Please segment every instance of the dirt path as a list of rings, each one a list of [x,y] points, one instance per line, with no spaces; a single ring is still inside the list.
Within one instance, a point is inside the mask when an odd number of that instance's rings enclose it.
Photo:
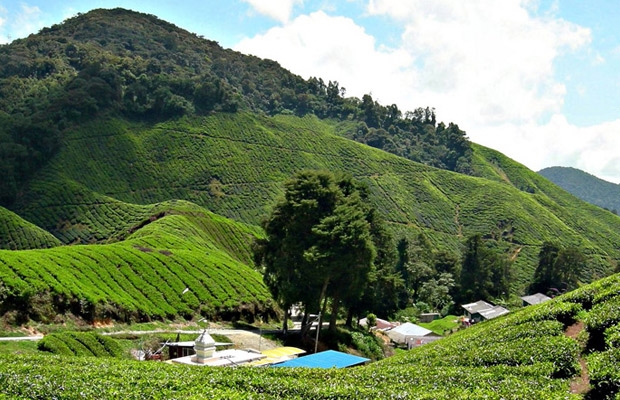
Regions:
[[[224,335],[230,339],[236,348],[242,349],[251,348],[257,350],[261,350],[272,349],[280,346],[279,344],[266,338],[257,332],[235,329],[208,329],[209,333]],[[193,334],[199,335],[203,330],[196,330],[192,331],[184,330],[162,330],[140,331],[129,331],[106,332],[101,334],[111,336],[125,334],[140,335],[170,333]],[[32,336],[8,337],[0,337],[0,341],[22,341],[31,340],[35,341],[43,338],[43,335],[34,335]]]
[[[588,370],[586,362],[584,358],[580,355],[579,361],[581,373],[578,377],[573,378],[570,385],[570,392],[574,394],[584,394],[588,392],[590,388]],[[577,340],[579,333],[583,330],[584,326],[583,321],[579,321],[574,324],[568,327],[565,331],[565,335],[573,339]]]

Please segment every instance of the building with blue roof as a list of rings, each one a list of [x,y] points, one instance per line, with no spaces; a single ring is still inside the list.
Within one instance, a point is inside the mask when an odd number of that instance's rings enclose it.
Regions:
[[[322,352],[293,359],[273,366],[274,367],[294,367],[317,368],[329,369],[330,368],[345,368],[360,365],[367,363],[370,359],[332,350],[328,350]]]

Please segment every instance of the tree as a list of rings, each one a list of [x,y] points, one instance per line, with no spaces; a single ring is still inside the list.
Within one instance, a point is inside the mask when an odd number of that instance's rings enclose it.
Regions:
[[[331,173],[324,171],[304,171],[295,175],[292,180],[286,182],[284,198],[277,203],[271,214],[262,224],[267,237],[256,242],[254,248],[255,261],[265,267],[264,280],[276,300],[286,311],[294,302],[301,302],[306,310],[319,310],[328,296],[332,299],[332,318],[329,329],[335,329],[335,319],[341,301],[351,302],[360,297],[371,273],[376,252],[371,233],[369,218],[372,209],[364,202],[365,192],[361,186],[349,177],[341,176],[337,178]]]
[[[531,292],[555,293],[575,289],[578,284],[578,280],[579,272],[585,268],[586,259],[580,250],[574,247],[562,248],[559,244],[552,242],[544,242],[539,253],[539,260],[530,289]]]
[[[466,303],[482,299],[494,298],[503,296],[508,292],[509,288],[508,284],[510,271],[510,263],[507,258],[493,249],[486,246],[482,239],[481,235],[475,234],[468,239],[462,261],[462,267],[460,277],[460,289],[458,296],[461,303]]]
[[[452,298],[450,295],[450,291],[455,285],[452,274],[448,273],[441,273],[438,278],[431,279],[423,283],[419,291],[418,296],[419,300],[427,304],[435,311],[439,311],[453,304]]]

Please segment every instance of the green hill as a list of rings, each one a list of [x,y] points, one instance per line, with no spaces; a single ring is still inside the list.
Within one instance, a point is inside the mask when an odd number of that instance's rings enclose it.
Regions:
[[[588,260],[578,279],[585,283],[612,272],[619,258],[620,217],[579,200],[523,166],[497,152],[469,142],[457,125],[438,123],[431,108],[403,114],[395,105],[384,107],[365,95],[363,99],[345,98],[336,83],[301,79],[271,62],[233,52],[151,16],[120,9],[94,10],[0,48],[0,155],[0,168],[8,178],[1,181],[0,200],[16,215],[50,233],[63,244],[50,250],[0,251],[1,279],[9,298],[0,305],[3,311],[23,310],[28,315],[49,318],[54,311],[75,312],[90,318],[149,319],[197,313],[222,316],[271,312],[270,298],[252,261],[250,243],[261,234],[259,224],[282,191],[282,182],[303,168],[347,172],[368,186],[370,199],[397,238],[415,242],[421,233],[430,243],[429,253],[446,251],[458,258],[465,240],[476,233],[482,235],[487,246],[511,261],[511,294],[523,294],[532,278],[542,243],[551,240],[581,249]],[[186,286],[194,295],[179,297]],[[32,308],[50,302],[52,309]],[[231,276],[229,284],[214,276]],[[13,216],[1,214],[3,222]]]
[[[196,314],[229,319],[245,318],[250,319],[257,315],[273,313],[269,292],[263,284],[261,275],[251,267],[251,257],[248,244],[257,233],[256,229],[218,216],[190,203],[174,201],[150,207],[151,215],[125,233],[125,241],[111,244],[62,246],[47,250],[0,251],[0,277],[4,288],[2,310],[16,310],[19,314],[15,323],[31,318],[51,323],[57,316],[69,313],[90,320],[111,318],[115,320],[134,321],[178,317],[193,318]]]
[[[587,202],[612,211],[617,214],[620,209],[620,185],[605,181],[583,171],[574,168],[566,167],[550,167],[538,171],[538,173],[570,193]]]
[[[346,398],[366,399],[387,398],[436,399],[611,399],[619,393],[620,329],[620,275],[615,275],[542,304],[527,307],[490,321],[482,322],[443,339],[368,365],[349,369],[275,368],[204,368],[103,358],[38,355],[0,355],[0,377],[5,377],[0,393],[11,398],[69,398],[78,397],[88,399],[107,397],[137,398],[142,397],[204,399],[208,398],[323,399]]]
[[[42,248],[47,248],[61,245],[60,241],[50,233],[31,223],[25,220],[14,213],[0,206],[0,249],[16,250],[20,250]]]

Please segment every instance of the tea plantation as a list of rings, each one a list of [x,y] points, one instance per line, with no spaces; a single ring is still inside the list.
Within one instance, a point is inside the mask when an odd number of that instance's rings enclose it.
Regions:
[[[620,388],[620,377],[618,368],[620,320],[617,304],[620,300],[620,275],[614,275],[542,304],[525,308],[494,320],[483,322],[435,342],[365,366],[342,370],[255,368],[202,368],[106,358],[38,355],[0,355],[0,393],[9,398],[32,398],[85,399],[104,398],[205,399],[209,398],[268,399],[290,398],[297,399],[374,399],[378,398],[423,399],[614,399]],[[575,325],[584,327],[576,338],[565,334],[566,329]],[[589,374],[590,384],[578,389],[575,381]]]

